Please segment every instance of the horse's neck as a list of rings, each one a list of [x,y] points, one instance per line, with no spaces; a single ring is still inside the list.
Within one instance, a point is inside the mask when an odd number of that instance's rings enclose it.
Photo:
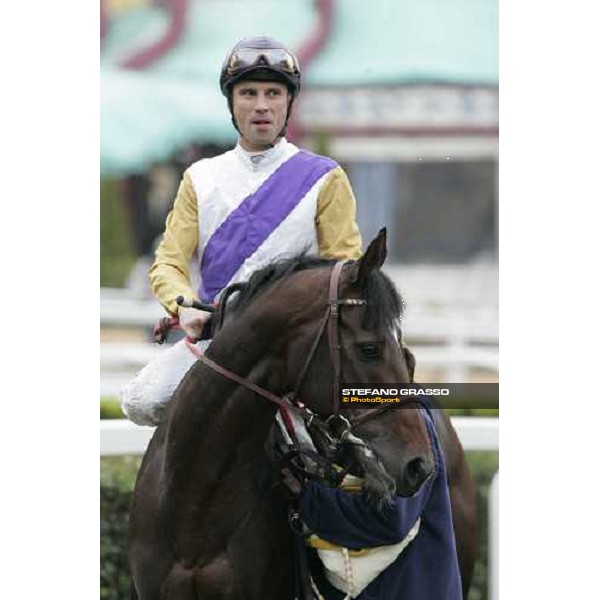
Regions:
[[[245,464],[262,456],[264,444],[273,420],[273,405],[269,402],[203,364],[196,364],[180,385],[173,400],[168,417],[165,462],[166,472],[171,480],[181,474],[182,480],[188,480],[193,473],[203,485],[222,476],[224,470],[238,470],[243,474]],[[273,362],[265,356],[266,344],[264,338],[257,340],[250,320],[233,329],[229,328],[229,335],[219,335],[208,352],[214,361],[242,377],[259,385],[268,386],[275,372]]]
[[[176,521],[174,531],[178,546],[186,556],[210,556],[219,552],[226,540],[234,531],[251,529],[272,518],[272,511],[264,508],[271,505],[274,492],[272,474],[264,448],[274,417],[274,405],[201,364],[197,364],[180,385],[169,417],[162,474],[165,505],[173,507]],[[227,363],[228,368],[260,385],[263,381],[271,365],[269,360],[257,360],[246,354]],[[225,526],[214,530],[214,520],[222,521]],[[197,547],[196,539],[204,539],[203,549]],[[214,352],[212,358],[218,360],[220,352]]]

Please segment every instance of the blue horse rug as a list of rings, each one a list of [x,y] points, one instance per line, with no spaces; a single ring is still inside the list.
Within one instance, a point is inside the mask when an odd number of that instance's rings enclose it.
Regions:
[[[317,550],[308,547],[308,557],[314,585],[325,600],[343,600],[350,597],[359,600],[462,600],[462,590],[458,564],[444,458],[431,416],[427,410],[423,410],[434,456],[434,470],[418,492],[411,497],[395,497],[394,501],[380,510],[370,505],[363,494],[352,493],[311,481],[306,486],[299,500],[300,516],[308,527],[323,540],[350,550],[396,545],[400,550],[396,558],[392,553],[392,562],[355,596],[352,590],[335,587],[327,578]],[[349,559],[345,553],[346,566]]]

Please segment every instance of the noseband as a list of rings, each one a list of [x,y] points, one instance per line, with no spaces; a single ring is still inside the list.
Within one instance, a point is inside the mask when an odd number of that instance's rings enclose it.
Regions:
[[[315,355],[317,348],[327,328],[331,363],[333,367],[334,375],[332,388],[332,413],[330,418],[336,417],[345,421],[349,426],[365,422],[392,407],[388,405],[364,411],[362,415],[349,421],[339,415],[339,394],[341,374],[341,348],[339,334],[339,318],[341,306],[366,306],[366,299],[338,299],[339,287],[339,282],[342,270],[347,261],[342,260],[335,263],[330,276],[328,300],[327,306],[318,328],[317,334],[294,387],[293,391],[283,396],[278,396],[219,365],[198,351],[193,344],[188,342],[188,346],[198,359],[210,368],[238,384],[243,386],[279,406],[283,419],[287,426],[291,428],[291,419],[288,412],[290,402],[300,410],[306,420],[311,420],[315,416],[299,399],[299,391],[309,367]]]

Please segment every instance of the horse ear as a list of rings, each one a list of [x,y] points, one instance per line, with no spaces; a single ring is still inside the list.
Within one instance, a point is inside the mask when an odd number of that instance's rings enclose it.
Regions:
[[[358,260],[358,267],[353,282],[358,283],[364,282],[370,272],[376,269],[380,269],[387,256],[386,229],[384,226],[378,233],[376,237],[372,240],[363,256]]]

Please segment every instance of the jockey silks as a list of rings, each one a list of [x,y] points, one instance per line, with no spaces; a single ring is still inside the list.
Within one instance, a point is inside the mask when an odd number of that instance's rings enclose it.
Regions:
[[[284,138],[272,148],[260,153],[249,153],[239,146],[219,156],[194,163],[185,173],[173,209],[169,215],[164,237],[156,252],[156,260],[150,271],[150,280],[153,291],[163,306],[172,314],[178,313],[175,298],[179,295],[192,298],[199,297],[190,285],[189,260],[196,249],[201,266],[200,293],[204,300],[212,299],[229,283],[245,279],[255,270],[275,260],[307,251],[329,258],[359,258],[361,241],[355,218],[356,204],[346,174],[333,160],[300,150]]]
[[[263,155],[249,155],[234,150],[213,159],[197,163],[189,170],[198,200],[199,228],[199,239],[206,241],[197,248],[200,264],[200,281],[199,296],[205,302],[212,302],[220,291],[231,283],[247,280],[252,273],[277,259],[289,258],[302,252],[313,254],[318,252],[315,224],[318,194],[326,177],[337,165],[333,160],[297,149],[294,145],[283,141]],[[250,159],[252,176],[242,177]]]
[[[308,483],[300,499],[300,515],[308,527],[323,539],[346,548],[358,549],[396,544],[409,537],[409,541],[394,562],[372,580],[356,598],[362,600],[462,600],[462,593],[444,459],[431,417],[423,410],[436,463],[434,471],[418,492],[409,498],[396,497],[392,506],[380,511],[367,502],[364,495],[351,493],[312,482]],[[346,594],[335,587],[325,578],[316,550],[310,549],[310,561],[314,579],[319,590],[326,600],[342,600]],[[411,539],[411,532],[420,518],[418,533]]]

